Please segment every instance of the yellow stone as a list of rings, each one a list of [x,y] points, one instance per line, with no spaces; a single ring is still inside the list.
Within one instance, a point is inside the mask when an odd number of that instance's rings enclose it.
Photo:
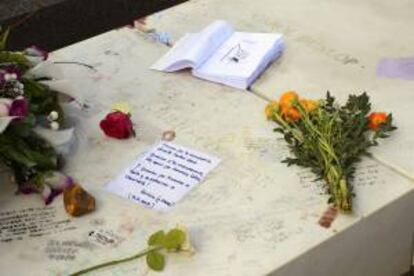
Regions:
[[[87,192],[78,184],[74,184],[64,190],[64,205],[66,210],[68,214],[75,217],[83,215],[92,212],[95,208],[95,198]]]

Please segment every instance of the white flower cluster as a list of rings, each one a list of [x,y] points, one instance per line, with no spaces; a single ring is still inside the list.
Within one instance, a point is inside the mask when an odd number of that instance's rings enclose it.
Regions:
[[[59,115],[57,111],[51,111],[47,118],[50,123],[50,128],[53,130],[59,130],[60,126],[58,122],[57,121],[59,117]]]
[[[23,95],[24,93],[24,84],[20,82],[17,78],[17,74],[15,73],[5,73],[3,77],[4,77],[4,81],[6,82],[6,86],[5,88],[11,92],[18,95]]]

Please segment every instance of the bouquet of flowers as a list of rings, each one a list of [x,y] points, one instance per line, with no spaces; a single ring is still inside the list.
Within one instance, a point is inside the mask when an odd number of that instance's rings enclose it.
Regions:
[[[50,203],[54,197],[73,182],[71,178],[59,172],[63,164],[61,156],[54,148],[45,135],[41,135],[41,130],[47,129],[57,131],[64,124],[65,117],[59,101],[59,93],[41,82],[49,78],[37,74],[36,71],[48,57],[47,53],[34,46],[19,52],[6,51],[7,30],[0,35],[0,163],[3,163],[13,171],[14,175],[13,180],[17,183],[19,193],[41,193],[46,204]]]
[[[355,163],[360,161],[362,155],[369,154],[368,149],[372,146],[377,145],[377,138],[386,138],[396,127],[392,125],[392,115],[381,112],[370,113],[371,108],[368,95],[364,93],[360,95],[350,95],[346,104],[342,106],[338,105],[328,91],[326,99],[317,101],[306,99],[301,99],[295,91],[289,91],[282,94],[279,101],[270,102],[265,109],[266,118],[279,124],[275,131],[281,133],[294,157],[287,158],[283,161],[289,165],[297,165],[310,168],[318,177],[326,182],[326,189],[330,195],[329,202],[339,209],[345,212],[352,211],[352,181],[355,171]]]

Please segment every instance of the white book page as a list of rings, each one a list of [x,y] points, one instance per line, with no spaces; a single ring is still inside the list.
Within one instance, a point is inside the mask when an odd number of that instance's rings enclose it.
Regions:
[[[193,70],[193,74],[201,78],[205,77],[211,79],[211,77],[226,79],[247,79],[254,74],[256,70],[266,60],[264,60],[277,44],[281,38],[281,34],[255,33],[251,33],[235,32],[227,41],[223,43],[215,53],[201,66],[195,70]]]
[[[192,47],[197,43],[198,34],[185,34],[181,39],[177,41],[173,48],[169,51],[154,64],[151,68],[152,69],[167,72],[172,72],[180,70],[186,68],[191,68],[196,66],[197,62],[193,54],[188,54],[192,51]]]
[[[154,64],[151,69],[168,72],[177,71],[186,68],[196,68],[203,64],[218,48],[226,40],[232,35],[233,31],[232,27],[225,21],[218,20],[209,25],[199,33],[190,33],[183,36],[174,46],[171,50]]]

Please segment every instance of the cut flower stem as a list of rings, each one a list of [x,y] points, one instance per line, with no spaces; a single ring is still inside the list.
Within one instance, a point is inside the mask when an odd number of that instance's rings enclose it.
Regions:
[[[149,247],[142,251],[141,251],[135,255],[125,258],[111,261],[107,262],[87,268],[74,273],[70,274],[70,276],[76,276],[85,274],[92,271],[106,267],[111,266],[141,258],[154,251],[155,251],[159,250],[163,248],[162,246],[149,246]]]

